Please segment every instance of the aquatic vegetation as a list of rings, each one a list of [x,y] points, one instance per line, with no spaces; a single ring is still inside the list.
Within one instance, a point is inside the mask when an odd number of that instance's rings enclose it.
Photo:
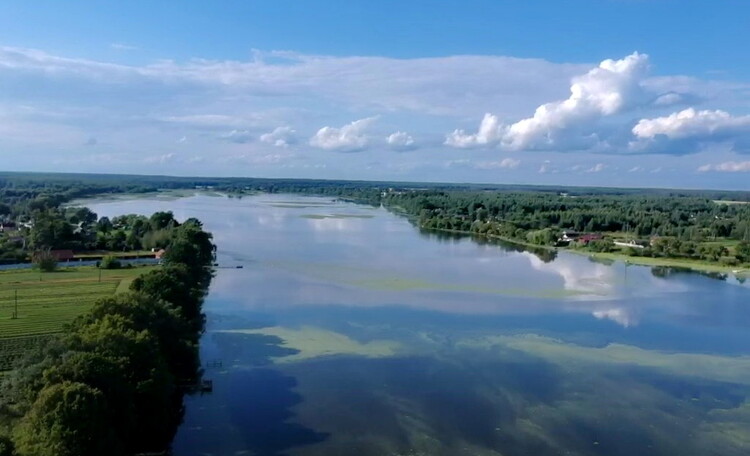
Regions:
[[[285,354],[275,359],[277,363],[287,363],[327,356],[345,355],[375,358],[393,356],[401,350],[402,346],[399,342],[386,340],[375,340],[364,343],[356,341],[345,335],[319,328],[306,326],[296,329],[281,327],[273,327],[257,329],[235,330],[222,330],[217,332],[241,334],[256,334],[279,337],[282,341],[281,346],[285,348],[298,351],[293,354]]]
[[[672,353],[653,350],[647,350],[634,346],[613,343],[601,348],[580,346],[548,337],[531,334],[515,336],[491,336],[462,340],[459,344],[466,347],[492,349],[498,346],[507,347],[542,358],[553,363],[570,367],[589,364],[628,365],[656,369],[678,375],[685,375],[714,380],[750,385],[750,356],[735,357],[694,353]]]

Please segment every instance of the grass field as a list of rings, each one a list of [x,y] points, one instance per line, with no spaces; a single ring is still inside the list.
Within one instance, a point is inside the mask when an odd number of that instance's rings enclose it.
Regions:
[[[133,279],[156,266],[145,266],[130,269],[110,270],[101,270],[91,267],[85,267],[48,273],[29,270],[0,271],[0,371],[8,367],[7,363],[31,344],[37,343],[40,337],[60,332],[64,325],[89,309],[97,299],[126,291]],[[17,318],[13,318],[16,307],[17,296]]]

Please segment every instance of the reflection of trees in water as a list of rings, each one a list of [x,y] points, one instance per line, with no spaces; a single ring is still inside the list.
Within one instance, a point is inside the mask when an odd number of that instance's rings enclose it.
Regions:
[[[328,438],[328,434],[318,432],[296,423],[288,422],[295,415],[290,409],[303,401],[302,397],[292,390],[298,385],[296,379],[271,369],[264,368],[238,372],[232,374],[228,387],[229,396],[234,399],[229,405],[230,418],[233,425],[239,430],[245,441],[246,448],[258,456],[281,456],[289,449],[321,442]]]
[[[296,354],[299,350],[282,346],[283,339],[272,335],[217,332],[210,335],[212,342],[216,345],[218,357],[247,368],[232,371],[215,379],[215,394],[223,394],[221,406],[227,408],[229,421],[217,435],[196,435],[191,443],[189,454],[198,454],[201,450],[208,454],[216,451],[216,440],[223,437],[225,427],[234,428],[242,439],[241,448],[233,448],[234,451],[246,451],[259,456],[282,456],[292,448],[321,442],[328,438],[328,434],[315,431],[297,423],[290,422],[296,414],[290,410],[304,400],[295,390],[297,382],[294,377],[283,374],[272,367],[273,359]],[[201,423],[202,427],[212,423]],[[209,402],[214,397],[208,396]]]
[[[462,233],[426,229],[420,227],[419,232],[422,237],[443,243],[455,244],[465,239],[469,238],[479,245],[490,245],[495,246],[507,252],[528,252],[533,254],[545,263],[549,263],[557,259],[558,251],[555,249],[539,248],[528,246],[506,241],[499,239]]]
[[[651,274],[655,277],[664,278],[668,278],[675,275],[683,274],[698,275],[717,280],[726,281],[729,275],[723,273],[715,272],[693,270],[689,268],[672,266],[655,266],[651,268]]]

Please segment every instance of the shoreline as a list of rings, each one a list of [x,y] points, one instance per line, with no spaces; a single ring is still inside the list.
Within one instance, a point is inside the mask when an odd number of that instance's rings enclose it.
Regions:
[[[489,235],[460,230],[453,230],[432,228],[428,229],[416,226],[421,230],[429,232],[438,232],[459,234],[471,237],[477,237],[500,241],[527,248],[571,253],[595,259],[618,261],[628,265],[680,268],[698,272],[717,273],[728,274],[738,278],[750,278],[750,268],[735,267],[705,262],[700,260],[695,260],[676,258],[647,257],[631,256],[617,252],[596,252],[570,248],[539,245],[494,235]]]
[[[430,228],[424,228],[415,223],[418,229],[428,232],[457,234],[470,237],[484,238],[489,240],[498,241],[530,249],[553,251],[562,251],[597,259],[613,261],[619,261],[627,265],[631,265],[682,268],[697,272],[718,273],[728,274],[740,278],[750,278],[750,268],[734,266],[729,266],[697,260],[672,258],[630,256],[620,252],[596,252],[578,249],[533,244],[520,240],[494,235],[490,235],[461,230]],[[219,192],[202,189],[172,189],[138,194],[133,193],[111,194],[106,194],[73,200],[67,204],[96,200],[109,200],[101,196],[110,196],[112,201],[123,200],[129,200],[153,197],[166,196],[177,199],[198,194],[207,194],[211,196],[230,196]],[[411,215],[399,206],[387,206],[383,204],[382,207],[395,214],[416,222],[417,217]],[[351,201],[358,205],[356,201]]]

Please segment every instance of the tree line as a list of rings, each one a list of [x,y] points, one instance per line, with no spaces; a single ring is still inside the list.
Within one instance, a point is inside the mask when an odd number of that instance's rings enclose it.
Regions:
[[[213,274],[214,247],[211,234],[204,231],[199,220],[190,219],[169,230],[163,266],[134,279],[128,292],[98,301],[89,312],[73,321],[63,334],[20,359],[17,367],[3,378],[0,394],[3,399],[0,414],[13,422],[12,432],[0,438],[0,456],[65,456],[124,455],[164,451],[168,446],[181,420],[182,400],[186,385],[195,384],[200,377],[198,342],[204,326],[202,304]]]
[[[627,195],[581,195],[577,196],[528,192],[488,192],[424,190],[420,191],[395,191],[384,194],[381,200],[386,206],[397,208],[414,218],[420,227],[427,229],[457,231],[497,237],[538,245],[554,246],[564,231],[612,234],[630,239],[641,239],[643,249],[629,249],[629,254],[638,255],[693,258],[714,261],[724,258],[727,262],[750,263],[750,204],[723,204],[705,197],[693,196]],[[588,243],[587,248],[600,251],[614,250],[614,244],[610,238]],[[736,245],[730,253],[728,248],[715,242],[721,240],[733,241]]]

